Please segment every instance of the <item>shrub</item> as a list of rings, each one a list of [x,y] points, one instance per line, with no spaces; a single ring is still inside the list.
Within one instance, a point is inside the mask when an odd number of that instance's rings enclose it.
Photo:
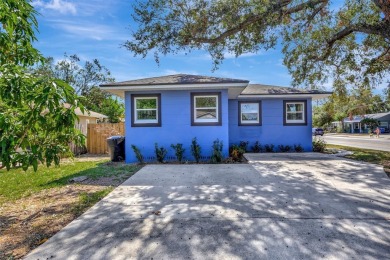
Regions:
[[[199,144],[198,145],[196,137],[192,139],[191,148],[191,152],[197,164],[198,163],[199,163],[201,156],[201,148]]]
[[[221,163],[223,160],[223,156],[222,152],[223,146],[223,142],[218,139],[214,141],[212,146],[213,150],[211,158],[211,163]]]
[[[247,149],[249,142],[247,141],[240,141],[239,145],[246,153]]]
[[[241,146],[237,145],[233,145],[229,150],[230,154],[230,156],[234,162],[241,162],[243,159],[243,155],[245,152],[245,151]]]
[[[294,145],[294,148],[295,152],[299,152],[297,153],[302,152],[304,151],[303,147],[299,144],[298,145]]]
[[[175,151],[175,154],[178,161],[181,163],[183,159],[183,155],[185,151],[184,147],[183,149],[183,144],[177,143],[179,144],[173,145],[175,144],[171,144],[171,149],[172,147]]]
[[[259,141],[256,141],[254,145],[252,147],[252,152],[257,153],[259,153],[263,151],[263,147],[261,145]]]
[[[316,152],[324,152],[326,147],[326,142],[322,139],[315,139],[312,143],[313,147],[313,151]]]
[[[163,163],[166,155],[167,154],[167,150],[163,147],[158,147],[158,145],[159,144],[155,143],[155,151],[156,157],[158,162]]]
[[[142,164],[144,163],[144,158],[141,153],[141,152],[135,145],[131,145],[132,148],[134,152],[139,163]]]
[[[287,152],[291,151],[292,147],[288,145],[278,145],[278,147],[281,153],[282,152]]]
[[[265,152],[270,153],[274,152],[274,145],[272,144],[268,145],[267,143],[264,147],[265,148]]]

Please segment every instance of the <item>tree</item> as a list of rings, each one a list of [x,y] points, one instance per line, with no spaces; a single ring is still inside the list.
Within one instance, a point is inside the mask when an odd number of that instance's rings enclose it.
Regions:
[[[99,60],[95,59],[91,61],[85,61],[84,64],[80,64],[80,58],[75,54],[69,56],[65,53],[63,59],[55,63],[52,57],[48,57],[43,65],[33,69],[39,73],[45,75],[49,75],[63,80],[73,87],[78,94],[84,97],[81,102],[87,110],[90,110],[107,115],[110,123],[118,123],[124,112],[124,104],[118,101],[109,93],[100,89],[99,86],[101,84],[116,81],[111,75],[110,70],[101,64]]]
[[[181,51],[190,51],[196,49],[203,49],[209,51],[216,69],[222,61],[226,52],[233,53],[237,56],[247,53],[275,47],[279,38],[283,39],[284,62],[293,77],[293,85],[306,85],[312,88],[318,88],[318,83],[322,83],[334,78],[345,84],[368,84],[372,86],[380,82],[389,74],[390,60],[390,2],[386,0],[347,0],[339,7],[333,6],[329,0],[285,0],[271,1],[267,0],[249,1],[235,0],[227,1],[217,0],[213,1],[203,0],[188,1],[184,0],[161,1],[157,0],[146,0],[133,3],[134,13],[133,18],[138,25],[132,34],[132,40],[125,42],[124,46],[136,55],[146,56],[150,52],[154,52],[156,62],[160,61],[158,56]]]
[[[27,1],[13,0],[0,1],[0,116],[0,166],[9,169],[20,164],[25,171],[31,165],[36,172],[39,162],[49,166],[54,162],[57,166],[60,162],[60,156],[66,153],[70,153],[69,143],[83,144],[84,136],[73,127],[77,119],[74,109],[78,107],[83,108],[73,88],[64,82],[47,75],[32,73],[28,70],[33,65],[45,61],[39,52],[33,47],[32,42],[36,40],[34,32],[37,28],[36,13],[33,8]],[[64,102],[71,104],[70,108],[66,109],[60,104]]]
[[[379,122],[376,120],[372,118],[365,118],[361,120],[360,123],[363,124],[367,125],[370,129],[372,133],[374,129],[375,128],[379,126]]]
[[[124,104],[115,99],[111,97],[110,98],[103,101],[102,113],[108,116],[108,121],[112,123],[119,123],[121,118],[125,117],[124,116]]]
[[[46,63],[32,70],[44,75],[49,75],[63,80],[73,87],[78,94],[84,97],[81,101],[87,110],[98,112],[106,115],[109,117],[109,121],[113,123],[119,122],[124,112],[124,105],[115,99],[111,94],[100,89],[98,86],[103,83],[114,82],[114,80],[109,69],[102,65],[98,59],[95,59],[91,61],[86,61],[82,64],[77,54],[69,55],[65,53],[63,59],[55,63],[52,57],[46,58]]]

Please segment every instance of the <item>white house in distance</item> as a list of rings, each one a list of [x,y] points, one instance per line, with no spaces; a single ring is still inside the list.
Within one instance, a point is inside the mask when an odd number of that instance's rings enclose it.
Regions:
[[[350,133],[367,133],[369,129],[363,124],[360,122],[365,118],[371,118],[377,120],[379,123],[379,127],[385,130],[386,131],[388,131],[390,127],[390,112],[383,112],[385,113],[368,114],[361,116],[362,115],[354,116],[351,118],[348,117],[343,120],[344,124],[344,128],[345,132]],[[341,122],[332,122],[332,126],[335,127],[340,127]]]
[[[89,110],[85,110],[83,114],[80,108],[76,108],[74,113],[78,116],[79,120],[79,121],[75,123],[75,128],[79,129],[86,137],[87,135],[87,128],[88,124],[103,122],[104,120],[108,118],[108,116]],[[71,104],[69,104],[64,103],[64,107],[69,108]]]

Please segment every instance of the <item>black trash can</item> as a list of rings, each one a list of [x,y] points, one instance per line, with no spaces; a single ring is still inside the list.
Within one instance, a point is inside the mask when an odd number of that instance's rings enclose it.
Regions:
[[[112,136],[108,138],[107,139],[107,143],[110,157],[113,162],[121,161],[125,159],[125,137],[123,136]]]

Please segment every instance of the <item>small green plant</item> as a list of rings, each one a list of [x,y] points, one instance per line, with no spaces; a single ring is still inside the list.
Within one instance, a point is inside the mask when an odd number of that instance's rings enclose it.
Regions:
[[[240,141],[239,145],[246,153],[247,149],[249,142],[247,141]]]
[[[223,156],[222,152],[223,146],[223,142],[218,139],[214,141],[212,146],[213,150],[212,154],[211,159],[210,158],[211,163],[221,163],[223,160]]]
[[[197,164],[198,163],[199,163],[201,156],[201,148],[197,141],[196,137],[192,139],[191,146],[191,152]]]
[[[171,144],[171,148],[175,150],[175,154],[178,161],[181,163],[183,159],[183,155],[185,151],[184,147],[183,149],[183,144],[177,143],[179,144],[173,145],[175,144]]]
[[[237,145],[234,145],[230,147],[229,152],[231,158],[233,162],[241,162],[243,159],[243,155],[245,152],[245,151],[241,146]]]
[[[326,147],[326,142],[322,139],[317,139],[317,138],[312,142],[313,148],[313,152],[324,152]]]
[[[264,147],[265,148],[265,152],[270,153],[274,152],[274,145],[272,144],[268,145],[267,143]]]
[[[278,145],[278,147],[281,153],[282,152],[287,152],[291,151],[292,147],[288,145]]]
[[[252,147],[252,152],[257,153],[259,153],[263,151],[263,148],[259,141],[256,141],[254,145]]]
[[[167,150],[163,147],[158,147],[158,145],[159,144],[155,143],[155,152],[157,160],[160,163],[164,163],[164,160],[167,153]]]
[[[299,144],[298,145],[294,145],[294,149],[296,153],[297,151],[299,153],[304,151],[303,147]]]
[[[142,155],[140,150],[135,145],[131,145],[132,148],[134,152],[139,163],[142,164],[144,163],[144,159],[143,155]]]

